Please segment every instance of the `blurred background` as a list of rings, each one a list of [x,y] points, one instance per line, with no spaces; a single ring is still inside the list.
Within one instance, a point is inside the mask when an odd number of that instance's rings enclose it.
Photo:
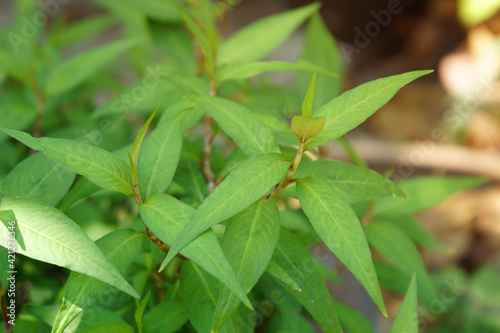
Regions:
[[[454,249],[451,253],[423,251],[423,257],[437,284],[450,284],[455,297],[445,297],[432,308],[426,309],[424,332],[500,332],[500,170],[500,87],[498,83],[500,67],[500,0],[371,0],[325,1],[321,9],[322,16],[336,40],[343,59],[345,75],[343,91],[371,80],[413,70],[434,69],[434,73],[418,80],[402,89],[391,101],[365,123],[346,136],[371,168],[383,173],[391,168],[395,181],[421,174],[486,176],[491,180],[487,185],[455,195],[436,207],[418,215],[419,220],[444,244]],[[227,21],[227,34],[265,16],[301,6],[311,2],[307,0],[243,0],[230,10]],[[380,333],[386,331],[385,323],[362,290],[346,273],[340,273],[345,281],[344,286],[330,285],[335,295],[348,304],[369,315],[371,320],[378,323]],[[93,1],[71,0],[65,2],[57,16],[50,18],[47,27],[64,22],[70,24],[88,17],[105,13],[107,9]],[[274,60],[298,61],[305,29],[300,29],[268,58]],[[84,43],[66,49],[67,55],[120,36],[124,28],[119,24],[111,24],[104,33]],[[0,0],[0,27],[5,28],[13,24],[15,1]],[[325,156],[337,159],[348,159],[342,149],[333,143],[323,148]],[[390,315],[394,316],[401,302],[401,296],[387,292],[385,296]],[[271,74],[273,81],[285,85],[293,83],[294,73]],[[323,254],[325,261],[335,268],[335,260]],[[319,253],[325,254],[327,250],[318,248]]]

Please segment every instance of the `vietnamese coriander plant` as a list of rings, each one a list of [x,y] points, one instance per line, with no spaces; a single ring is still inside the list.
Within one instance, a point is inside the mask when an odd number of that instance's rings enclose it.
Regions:
[[[367,168],[342,135],[356,127],[391,99],[402,87],[431,71],[417,71],[375,80],[340,94],[342,83],[341,56],[319,13],[317,3],[260,19],[225,38],[224,23],[231,10],[231,2],[206,0],[164,1],[94,1],[107,11],[68,25],[62,17],[29,38],[22,34],[27,18],[40,11],[35,1],[20,1],[17,19],[0,44],[1,123],[0,142],[2,153],[0,217],[0,245],[6,259],[8,250],[16,259],[0,263],[4,304],[8,304],[9,270],[30,275],[28,265],[40,268],[33,281],[52,265],[71,270],[56,269],[65,288],[44,302],[17,302],[16,323],[5,306],[1,306],[6,332],[255,332],[313,332],[312,320],[326,332],[375,332],[364,315],[331,296],[324,279],[340,283],[340,277],[308,251],[323,243],[357,279],[382,315],[388,317],[380,285],[406,295],[390,332],[418,332],[417,297],[423,306],[438,297],[416,246],[447,250],[420,225],[412,214],[430,207],[456,191],[480,184],[483,179],[420,177],[396,183]],[[262,61],[303,23],[307,24],[301,58],[298,62]],[[61,51],[94,38],[117,23],[123,27],[122,39],[63,58]],[[319,146],[338,139],[358,163],[353,164],[321,158]],[[275,71],[298,71],[295,87],[278,86],[259,74]],[[89,235],[87,221],[96,218],[101,228]],[[107,102],[98,102],[96,96],[107,96]],[[372,250],[380,254],[373,261]]]

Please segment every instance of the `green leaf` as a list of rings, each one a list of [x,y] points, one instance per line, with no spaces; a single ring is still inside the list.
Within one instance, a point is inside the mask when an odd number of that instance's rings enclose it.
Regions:
[[[5,178],[1,184],[1,192],[2,196],[17,196],[24,197],[41,201],[51,205],[55,205],[65,196],[74,180],[75,174],[58,164],[50,160],[42,154],[36,154],[27,158],[18,164]]]
[[[373,264],[369,247],[358,218],[349,205],[333,187],[324,181],[313,178],[300,179],[297,185],[297,192],[302,208],[310,220],[315,230],[328,247],[353,274],[364,287],[384,315],[387,315]]]
[[[475,187],[485,183],[488,179],[484,178],[460,177],[448,177],[444,178],[427,176],[413,178],[397,184],[407,193],[408,200],[400,198],[387,198],[377,201],[374,206],[373,211],[374,215],[396,216],[397,215],[408,215],[431,208],[454,193],[463,190]]]
[[[314,72],[308,87],[308,89],[302,105],[302,116],[307,117],[312,117],[312,111],[315,92],[316,80],[316,72]]]
[[[418,306],[417,299],[417,289],[416,278],[415,274],[413,274],[408,290],[391,329],[390,333],[418,333],[419,331]]]
[[[342,77],[343,69],[342,57],[339,49],[334,39],[322,19],[320,14],[316,13],[311,18],[307,26],[303,49],[301,59],[317,65],[325,69],[338,74]],[[318,109],[332,99],[340,94],[343,82],[341,78],[318,72],[313,109]],[[298,72],[298,90],[301,97],[306,90],[310,81],[309,74],[304,72]]]
[[[352,164],[339,161],[329,160],[319,160],[315,161],[308,161],[300,163],[298,170],[295,174],[295,178],[303,178],[311,176],[323,179],[330,183],[343,198],[351,204],[367,200],[374,200],[389,196],[393,196],[406,197],[405,192],[395,184],[391,182],[379,174],[372,170],[356,166]]]
[[[242,106],[234,102],[219,97],[201,96],[193,96],[190,99],[199,105],[209,113],[226,133],[234,140],[247,156],[251,157],[257,155],[274,152],[279,153],[280,151],[272,132],[258,117],[249,110]]]
[[[138,329],[139,333],[144,333],[142,317],[149,301],[151,295],[151,291],[149,291],[146,296],[141,299],[141,301],[137,307],[134,315],[135,319]]]
[[[438,251],[446,252],[450,253],[453,252],[453,249],[444,245],[437,240],[429,231],[425,229],[417,219],[412,216],[396,216],[392,217],[384,217],[385,220],[396,225],[403,231],[416,243],[424,247]]]
[[[222,246],[227,258],[235,273],[237,279],[244,291],[248,292],[252,289],[264,272],[272,256],[279,238],[280,226],[280,218],[278,209],[273,198],[266,201],[259,201],[233,217],[229,220],[228,225],[225,231]],[[228,288],[221,286],[219,290],[219,298],[216,307],[212,328],[213,331],[218,332],[225,323],[238,308],[240,301]]]
[[[283,228],[280,233],[280,238],[272,259],[287,272],[298,285],[302,291],[298,291],[290,288],[286,290],[293,295],[309,312],[321,326],[326,333],[338,332],[342,332],[341,326],[332,300],[320,271],[310,254],[291,233]],[[285,288],[288,286],[279,280],[275,280]]]
[[[186,322],[188,320],[184,306],[180,299],[175,298],[175,299],[164,298],[161,302],[150,311],[144,315],[143,319],[144,325],[144,333],[170,333],[177,332]]]
[[[273,260],[271,260],[268,265],[266,269],[266,273],[268,274],[283,285],[294,289],[300,292],[302,292],[302,291],[295,280],[280,266]]]
[[[301,115],[297,115],[292,118],[291,125],[292,131],[294,132],[301,142],[306,142],[310,139],[320,134],[323,129],[325,122],[325,117],[312,118]]]
[[[372,247],[400,270],[408,276],[416,272],[417,276],[417,281],[419,288],[419,298],[427,304],[438,296],[432,281],[429,276],[421,257],[416,247],[410,238],[396,226],[384,220],[375,220],[365,227],[365,232],[369,242]]]
[[[144,198],[146,198],[155,193],[162,193],[168,188],[174,176],[179,159],[182,147],[182,129],[180,125],[186,114],[185,112],[192,112],[188,110],[159,125],[148,137],[145,142],[138,162],[139,182],[139,187]]]
[[[389,290],[402,294],[404,294],[410,281],[411,276],[403,272],[394,266],[385,262],[374,260],[374,265],[376,270],[380,285]]]
[[[135,291],[117,270],[106,258],[101,251],[75,222],[51,206],[24,198],[9,197],[1,199],[0,210],[12,210],[17,221],[15,230],[16,234],[16,252],[36,260],[43,261],[85,274],[112,285],[134,297],[139,297]],[[7,224],[1,224],[0,246],[8,247],[9,242]],[[6,223],[10,221],[7,217],[1,216],[2,221]]]
[[[119,159],[109,152],[102,149],[85,143],[63,139],[48,138],[44,137],[40,138],[34,138],[26,133],[8,129],[0,129],[5,133],[33,149],[37,150],[47,156],[52,160],[85,177],[91,182],[103,188],[120,192],[129,195],[133,195],[130,171],[130,167],[126,163]]]
[[[50,74],[44,83],[44,90],[47,95],[56,95],[67,91],[77,86],[92,76],[102,68],[116,59],[118,55],[124,52],[136,44],[139,40],[125,40],[112,43],[85,51],[58,65]]]
[[[68,325],[81,313],[94,302],[97,297],[108,285],[96,279],[80,273],[72,272],[69,277],[65,288],[61,307],[57,315],[51,332],[63,332]],[[96,244],[104,254],[107,260],[116,267],[121,274],[124,274],[128,266],[131,264],[138,253],[145,238],[144,234],[128,229],[122,229],[108,234],[96,241]]]
[[[191,261],[185,261],[181,269],[180,278],[180,286],[182,298],[187,314],[191,323],[197,332],[204,333],[212,332],[211,329],[214,312],[218,297],[218,291],[219,283],[215,278],[200,267]],[[231,324],[230,321],[224,328]],[[235,330],[230,330],[227,332],[232,332]],[[224,329],[219,332],[227,331]]]
[[[347,329],[349,333],[374,333],[374,330],[370,321],[360,312],[343,303],[338,301],[334,301],[335,306],[343,328]]]
[[[159,105],[143,125],[137,135],[133,143],[131,152],[132,160],[135,166],[136,165],[137,165],[138,158],[140,149],[146,133],[150,125],[158,110]]]
[[[170,247],[178,237],[181,232],[189,223],[196,211],[191,207],[170,196],[162,194],[155,194],[148,198],[145,204],[139,205],[141,216],[146,224],[155,235]],[[249,301],[241,287],[214,234],[212,230],[207,230],[188,245],[182,249],[181,254],[186,257],[194,261],[208,272],[214,276],[231,289],[245,304],[249,304]]]
[[[77,203],[100,190],[102,189],[94,184],[90,182],[85,178],[81,178],[76,181],[74,185],[59,204],[59,208],[62,212],[66,212],[68,210]]]
[[[322,133],[311,141],[308,147],[315,147],[330,141],[336,139],[360,124],[385,104],[404,86],[414,80],[433,71],[426,71],[416,71],[380,79],[369,82],[348,91],[330,101],[314,113],[315,117],[325,116],[326,120],[324,129]]]
[[[180,14],[183,20],[196,39],[205,58],[206,63],[208,72],[211,73],[214,71],[213,51],[208,38],[204,32],[203,32],[190,15],[176,0],[170,0],[171,2],[176,8]]]
[[[262,197],[284,178],[289,167],[289,163],[282,160],[281,154],[265,154],[250,159],[244,162],[226,177],[204,201],[199,207],[189,222],[177,237],[161,267],[165,267],[176,254],[200,234],[212,226],[238,213]]]
[[[302,60],[297,63],[292,63],[280,61],[258,62],[242,63],[226,64],[220,67],[217,72],[215,78],[217,84],[230,80],[239,80],[249,78],[265,72],[286,71],[296,71],[294,70],[309,72],[318,72],[333,77],[339,76],[333,72],[326,70],[319,66],[310,63],[304,60]]]
[[[220,45],[217,64],[240,62],[249,62],[258,60],[264,57],[270,53],[290,36],[292,32],[298,28],[309,16],[318,11],[320,3],[314,3],[309,5],[293,10],[263,18],[239,30],[235,33],[227,40]]]

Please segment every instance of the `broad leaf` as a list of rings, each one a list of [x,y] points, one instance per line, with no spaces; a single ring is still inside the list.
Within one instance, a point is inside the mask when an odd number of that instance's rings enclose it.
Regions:
[[[34,138],[26,133],[8,129],[1,129],[2,131],[31,148],[37,150],[56,162],[79,174],[84,176],[91,182],[103,188],[120,192],[129,195],[133,194],[131,179],[130,168],[126,163],[116,157],[111,153],[100,148],[85,143],[63,139],[47,138]]]
[[[142,196],[146,198],[155,193],[162,193],[167,189],[171,182],[177,168],[182,146],[182,129],[180,125],[184,117],[185,113],[180,114],[163,123],[154,130],[147,138],[139,156],[138,166],[139,180],[139,186]],[[190,110],[185,112],[191,112]]]
[[[218,69],[215,78],[217,83],[219,84],[225,81],[232,80],[239,80],[249,78],[265,72],[286,71],[291,71],[318,72],[333,77],[338,77],[338,75],[333,72],[326,70],[319,66],[315,65],[303,60],[302,60],[297,63],[292,63],[280,61],[259,62],[241,63],[227,64]]]
[[[307,147],[314,147],[336,139],[359,125],[386,103],[405,85],[418,78],[431,72],[432,71],[416,71],[371,81],[346,92],[330,101],[314,113],[315,117],[325,116],[326,120],[325,126],[323,132],[318,136],[311,140]]]
[[[80,333],[99,333],[103,332],[124,333],[134,333],[134,331],[133,327],[125,323],[119,322],[103,322],[105,323],[100,323],[95,325],[89,326],[77,332]]]
[[[11,210],[15,216],[16,252],[36,260],[42,261],[70,269],[70,270],[82,273],[107,283],[133,296],[138,298],[137,294],[118,271],[106,258],[102,252],[76,223],[56,209],[48,205],[27,199],[13,197],[1,198],[0,209],[6,211]],[[5,223],[0,225],[0,245],[7,247],[9,242],[7,224],[11,220],[3,214],[0,219]]]
[[[280,151],[272,132],[258,117],[249,110],[242,106],[234,102],[219,97],[201,96],[193,96],[190,99],[199,105],[211,115],[225,132],[234,140],[247,156],[251,157],[257,155],[274,152],[279,153]]]
[[[322,19],[320,14],[318,13],[312,16],[307,26],[303,49],[301,59],[322,67],[322,68],[338,74],[342,77],[343,67],[342,57],[335,41]],[[341,78],[328,75],[318,71],[314,102],[313,105],[313,110],[318,109],[332,99],[340,94],[343,82]],[[298,72],[298,86],[301,97],[306,90],[310,81],[310,74],[303,72]]]
[[[302,208],[310,220],[315,230],[328,247],[338,258],[354,275],[367,291],[384,315],[387,315],[371,256],[370,250],[360,222],[350,206],[332,186],[321,180],[313,178],[301,179],[297,184],[297,192]]]
[[[162,266],[163,267],[182,249],[200,234],[212,226],[240,212],[262,197],[284,178],[290,164],[282,160],[281,154],[264,154],[245,161],[227,176],[204,201],[198,208],[196,212],[188,223],[177,237]]]
[[[118,55],[124,52],[136,44],[139,40],[126,40],[116,42],[99,47],[80,53],[72,58],[58,65],[51,73],[44,83],[44,89],[47,95],[53,95],[62,93],[75,87],[87,79],[93,76],[96,72],[109,63],[116,59]]]
[[[367,200],[374,200],[389,196],[393,196],[406,197],[405,192],[395,184],[391,182],[379,174],[372,170],[356,166],[352,164],[339,161],[329,160],[318,160],[316,161],[308,161],[300,163],[298,170],[295,174],[295,178],[303,178],[311,176],[323,179],[327,181],[351,204]]]
[[[398,184],[407,194],[408,200],[400,198],[387,198],[380,200],[375,203],[373,211],[374,215],[408,215],[431,208],[432,207],[451,195],[456,192],[478,186],[486,182],[486,178],[448,177],[444,178],[427,176],[413,178]]]
[[[320,5],[317,2],[309,5],[293,10],[263,18],[239,30],[228,39],[220,45],[217,62],[219,64],[226,63],[255,61],[265,57],[289,37],[293,31],[299,27],[305,20],[319,9]]]
[[[280,226],[280,218],[278,209],[273,198],[266,201],[261,201],[254,204],[230,219],[224,234],[224,238],[222,242],[222,247],[230,264],[235,272],[237,278],[244,291],[248,292],[252,289],[264,272],[273,254],[274,250],[279,238]],[[219,290],[219,298],[216,307],[213,323],[212,330],[217,332],[238,308],[240,301],[228,288],[221,286]]]
[[[68,191],[75,177],[74,173],[47,158],[42,154],[36,154],[27,158],[17,165],[4,179],[0,186],[2,196],[18,196],[38,200],[46,203],[50,205],[56,205],[65,195]]]
[[[97,297],[108,285],[99,280],[80,273],[72,272],[70,275],[66,284],[61,307],[58,313],[52,328],[52,332],[63,332],[68,325],[81,313],[90,305],[94,302]],[[136,256],[141,249],[143,242],[145,238],[144,234],[128,229],[123,229],[108,234],[96,241],[96,245],[100,248],[109,262],[114,265],[121,274],[124,274],[127,268],[133,261]]]
[[[326,333],[338,332],[342,332],[341,326],[332,300],[316,262],[309,253],[292,234],[283,228],[280,233],[280,238],[272,259],[287,272],[297,283],[301,290],[300,292],[291,288],[287,288],[287,291],[293,295],[309,312],[321,326]],[[277,280],[285,289],[287,285]]]
[[[426,303],[436,298],[437,294],[432,281],[429,276],[421,257],[416,247],[410,238],[396,226],[384,220],[375,220],[365,227],[365,232],[371,246],[404,273],[408,276],[416,272],[417,276],[417,281],[419,288],[419,298]]]
[[[186,310],[180,299],[176,299],[164,298],[159,304],[154,307],[147,313],[143,316],[144,333],[171,333],[176,332],[185,324],[188,319],[186,314]]]
[[[412,277],[408,290],[391,329],[390,333],[418,333],[419,331],[418,305],[417,300],[417,287],[415,273]]]
[[[101,190],[101,188],[94,184],[90,182],[85,178],[79,178],[75,183],[68,193],[64,197],[60,203],[58,208],[63,212],[65,212],[69,209],[74,205],[87,197]]]
[[[188,224],[193,215],[196,211],[191,207],[170,196],[162,194],[155,194],[148,198],[147,202],[139,206],[140,210],[141,216],[146,224],[155,235],[167,245],[171,246],[181,232]],[[207,230],[179,252],[184,256],[192,260],[218,279],[225,285],[229,287],[245,304],[249,304],[249,301],[237,280],[233,270],[225,257],[221,247],[217,240],[215,235],[212,230]]]

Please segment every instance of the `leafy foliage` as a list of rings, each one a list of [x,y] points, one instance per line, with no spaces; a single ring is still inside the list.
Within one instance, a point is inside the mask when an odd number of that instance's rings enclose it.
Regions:
[[[342,61],[335,42],[318,13],[318,2],[258,20],[224,39],[217,29],[219,19],[227,15],[231,1],[165,1],[109,0],[93,2],[106,13],[69,24],[58,16],[43,35],[39,30],[28,37],[21,24],[36,13],[35,1],[18,1],[16,21],[0,40],[1,133],[0,184],[0,248],[4,256],[15,245],[15,265],[33,285],[26,299],[18,303],[22,310],[15,328],[23,332],[251,332],[265,328],[272,332],[312,332],[311,320],[328,333],[374,331],[369,320],[356,310],[332,298],[325,279],[338,283],[342,280],[310,252],[322,241],[363,286],[383,316],[387,314],[380,286],[407,294],[392,329],[396,332],[416,332],[417,299],[428,305],[439,293],[420,256],[418,246],[447,251],[412,215],[436,204],[457,191],[480,185],[485,179],[421,177],[395,183],[369,169],[341,137],[367,119],[406,85],[431,71],[414,71],[371,81],[342,94]],[[300,61],[264,61],[266,57],[304,23],[308,24]],[[339,138],[358,165],[325,159],[305,160],[317,154],[311,149]],[[295,87],[279,87],[255,76],[272,71],[299,71]],[[119,40],[87,49],[85,45],[119,23],[123,29]],[[2,285],[5,290],[9,260],[0,263]],[[476,278],[494,285],[494,272],[487,271]],[[473,296],[481,300],[485,293],[475,282]],[[69,47],[84,50],[64,59]],[[290,198],[296,198],[301,207],[290,208]],[[386,261],[372,261],[373,251]]]

